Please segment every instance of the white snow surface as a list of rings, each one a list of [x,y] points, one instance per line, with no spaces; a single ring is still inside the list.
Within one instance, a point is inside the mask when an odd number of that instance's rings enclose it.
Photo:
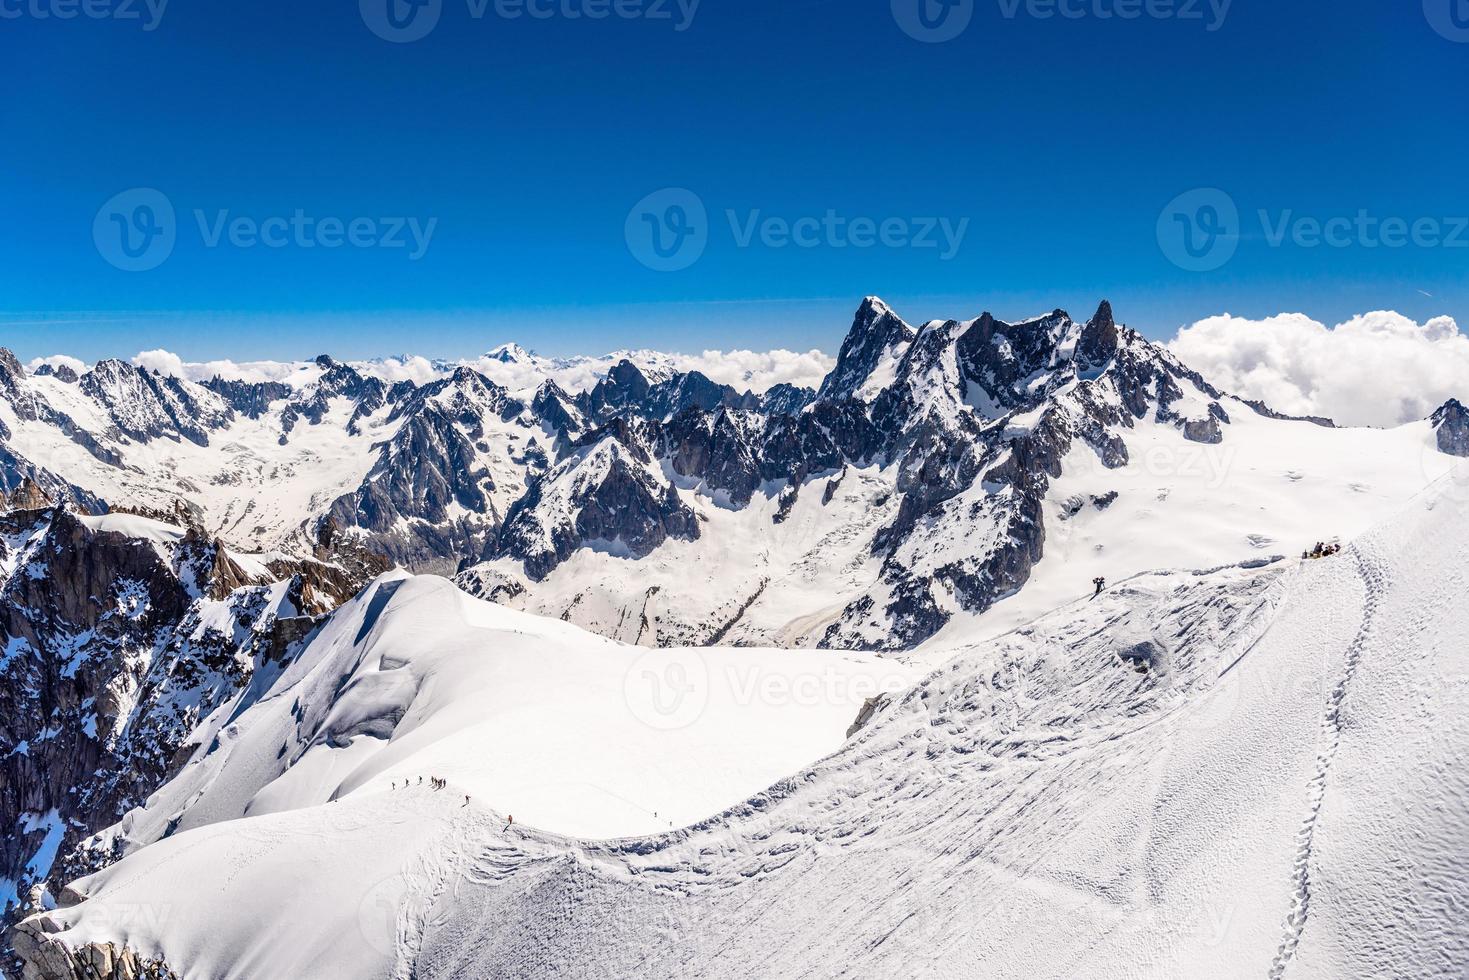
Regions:
[[[961,650],[951,662],[884,706],[868,726],[826,758],[711,818],[642,838],[598,842],[557,832],[517,785],[535,766],[542,781],[650,787],[682,816],[735,755],[700,745],[700,726],[645,736],[625,720],[629,651],[567,627],[468,602],[442,583],[389,577],[341,613],[261,701],[221,726],[219,739],[131,821],[140,841],[149,821],[178,811],[180,830],[76,886],[86,901],[46,914],[57,942],[122,941],[193,978],[790,977],[1459,977],[1469,968],[1469,771],[1461,764],[1469,744],[1469,477],[1461,470],[1330,560],[1140,574],[997,639]],[[713,682],[707,711],[724,744],[750,737],[759,756],[784,740],[764,704],[723,710]],[[450,790],[386,789],[386,781],[428,770],[450,777]],[[827,729],[782,758],[819,754],[840,739]],[[597,797],[573,792],[563,817],[580,819]],[[803,711],[791,731],[822,727]],[[687,678],[651,661],[666,683]],[[141,919],[120,911],[169,909]]]
[[[448,780],[447,796],[493,801],[529,824],[594,839],[651,833],[706,818],[839,745],[866,698],[904,688],[918,676],[913,669],[867,654],[838,655],[770,650],[645,650],[470,597],[442,578],[387,574],[337,614],[264,695],[251,691],[204,723],[192,740],[210,748],[120,826],[120,835],[135,844],[219,821],[360,800],[433,776]]]
[[[1047,495],[1045,552],[1024,588],[978,617],[953,606],[951,623],[914,654],[925,663],[939,664],[961,646],[1005,633],[1090,590],[1095,576],[1117,581],[1156,568],[1206,568],[1276,556],[1300,555],[1317,541],[1349,540],[1383,521],[1454,465],[1455,459],[1439,452],[1428,421],[1390,429],[1338,428],[1266,418],[1231,399],[1224,443],[1207,445],[1189,441],[1172,425],[1145,418],[1126,432],[1130,463],[1110,470],[1078,439]],[[701,536],[693,542],[671,540],[635,563],[606,551],[582,548],[539,583],[527,583],[517,563],[504,559],[478,566],[462,579],[519,583],[524,590],[500,600],[517,608],[570,621],[603,635],[648,645],[721,643],[804,648],[817,645],[850,602],[879,578],[883,558],[872,555],[872,537],[898,515],[897,465],[818,475],[801,493],[784,522],[774,523],[784,483],[767,485],[744,510],[733,511],[686,487],[679,494],[701,519]],[[914,569],[933,569],[964,555],[983,554],[997,532],[991,521],[966,515],[986,504],[989,490],[981,483],[947,504],[955,518],[905,545],[904,564]],[[1007,426],[1035,425],[1037,418],[1016,414]],[[1093,502],[1112,493],[1118,498],[1103,509]]]

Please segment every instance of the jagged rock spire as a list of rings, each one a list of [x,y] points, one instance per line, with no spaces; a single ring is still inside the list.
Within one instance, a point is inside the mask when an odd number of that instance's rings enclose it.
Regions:
[[[1109,301],[1103,299],[1096,313],[1083,329],[1076,350],[1076,361],[1090,367],[1101,367],[1116,354],[1119,343],[1119,331],[1114,319],[1112,307]]]
[[[916,331],[896,315],[887,304],[878,297],[868,295],[857,311],[851,328],[841,347],[836,366],[824,381],[818,395],[818,400],[838,401],[854,397],[886,357],[898,357],[915,339]]]
[[[1433,414],[1431,421],[1434,426],[1440,451],[1453,456],[1469,457],[1469,411],[1456,399],[1450,399]]]

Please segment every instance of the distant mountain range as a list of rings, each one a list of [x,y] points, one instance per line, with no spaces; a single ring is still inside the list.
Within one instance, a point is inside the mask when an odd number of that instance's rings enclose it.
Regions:
[[[439,365],[430,381],[393,381],[324,356],[281,381],[187,380],[110,359],[84,372],[48,366],[28,375],[13,356],[0,357],[0,485],[11,491],[26,481],[90,514],[118,506],[187,511],[194,523],[236,549],[306,552],[327,521],[368,549],[411,571],[456,575],[471,590],[636,642],[717,642],[905,649],[934,637],[953,617],[980,615],[1025,587],[1059,535],[1075,532],[1089,499],[1121,503],[1106,523],[1134,539],[1145,532],[1129,482],[1163,466],[1154,483],[1188,481],[1188,463],[1210,473],[1246,459],[1200,496],[1150,501],[1156,533],[1186,537],[1176,547],[1200,562],[1234,560],[1240,548],[1280,539],[1293,525],[1270,516],[1235,526],[1224,516],[1244,484],[1269,503],[1278,492],[1308,511],[1345,514],[1322,535],[1364,526],[1447,467],[1433,456],[1466,452],[1469,426],[1457,401],[1392,437],[1373,430],[1332,431],[1326,419],[1293,420],[1219,390],[1164,349],[1116,322],[1107,302],[1084,323],[1060,311],[1012,325],[989,316],[910,327],[878,298],[863,301],[832,370],[816,391],[780,384],[756,394],[673,368],[679,358],[658,353],[552,362],[511,344],[492,351],[484,362],[511,366],[526,386],[510,389],[468,366]],[[1197,549],[1175,522],[1202,507],[1233,532],[1232,546]],[[1101,542],[1115,574],[1142,569],[1118,543]],[[1365,454],[1377,454],[1372,479],[1338,478]],[[1248,459],[1282,453],[1273,475]],[[577,391],[557,383],[570,371],[588,383]],[[637,577],[621,573],[653,556]]]

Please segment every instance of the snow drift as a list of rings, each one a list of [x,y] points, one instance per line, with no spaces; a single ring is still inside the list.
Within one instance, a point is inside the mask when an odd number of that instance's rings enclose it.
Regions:
[[[475,757],[466,700],[445,693],[495,676],[582,681],[558,665],[588,639],[565,628],[466,603],[440,584],[384,581],[336,619],[264,699],[220,727],[217,741],[121,831],[147,839],[149,822],[180,805],[178,831],[75,886],[72,905],[25,922],[20,944],[35,976],[73,976],[70,965],[107,942],[168,964],[183,977],[932,977],[1405,977],[1462,976],[1469,962],[1468,774],[1460,764],[1469,741],[1468,493],[1452,478],[1331,560],[1144,574],[965,653],[915,687],[882,702],[866,727],[831,756],[712,818],[651,837],[594,842],[508,821],[491,759]],[[576,750],[540,757],[548,780],[587,770],[580,753],[609,757],[612,715],[592,708],[620,694],[589,692],[584,715],[537,727],[582,726]],[[466,625],[493,614],[488,673],[469,672],[445,613],[456,602]],[[437,766],[454,780],[451,792],[383,784]],[[781,741],[743,708],[727,719],[752,737]],[[482,704],[477,717],[490,724],[509,702]]]

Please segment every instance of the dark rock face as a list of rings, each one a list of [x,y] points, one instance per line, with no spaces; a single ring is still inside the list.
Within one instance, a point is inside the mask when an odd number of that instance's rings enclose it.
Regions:
[[[321,615],[361,588],[361,579],[348,568],[320,560],[280,561],[271,573],[290,583],[283,592],[244,572],[217,541],[198,531],[149,522],[150,538],[136,538],[117,530],[98,530],[63,508],[8,511],[0,516],[0,538],[16,551],[4,557],[12,571],[0,583],[0,822],[0,877],[18,882],[22,904],[35,884],[59,894],[59,885],[108,863],[112,855],[81,843],[138,805],[187,760],[186,737],[204,717],[241,691],[257,668],[287,658]],[[50,834],[57,858],[39,869],[30,864]],[[7,925],[23,910],[14,905],[6,910]]]
[[[0,347],[0,390],[12,395],[17,392],[19,382],[26,378],[26,372],[14,353],[7,348]]]
[[[272,404],[290,397],[292,390],[289,386],[278,382],[268,382],[254,383],[235,380],[227,380],[217,376],[211,380],[203,382],[203,386],[217,394],[239,414],[250,419],[258,419],[269,411]]]
[[[566,460],[537,484],[510,510],[500,535],[499,552],[522,561],[528,577],[539,582],[581,547],[594,547],[632,558],[643,558],[670,538],[692,540],[699,538],[698,516],[681,500],[672,485],[662,484],[622,442],[608,435],[592,448]]]
[[[42,498],[48,502],[65,502],[80,512],[94,514],[105,511],[106,504],[89,492],[73,485],[16,453],[0,442],[0,496],[7,501],[16,501],[12,506],[22,508],[32,507]]]
[[[73,368],[65,364],[57,365],[43,364],[38,367],[34,373],[37,376],[54,377],[66,384],[76,384],[79,380],[79,376]]]
[[[587,422],[575,400],[556,383],[548,381],[539,388],[532,402],[531,410],[535,416],[542,420],[553,430],[574,436],[587,428]]]
[[[1061,473],[1061,461],[1079,442],[1107,469],[1129,463],[1125,433],[1145,420],[1174,427],[1183,439],[1211,444],[1226,440],[1230,419],[1222,394],[1164,350],[1117,323],[1110,304],[1103,302],[1090,320],[1078,325],[1063,310],[1013,325],[985,313],[975,321],[935,323],[914,331],[876,299],[860,307],[835,368],[813,400],[795,389],[752,400],[691,373],[654,385],[624,361],[578,407],[602,425],[580,434],[559,433],[559,464],[513,506],[490,555],[520,560],[533,581],[545,578],[578,547],[609,547],[633,557],[698,526],[677,502],[679,492],[699,494],[721,508],[744,509],[762,492],[776,497],[775,524],[789,517],[806,482],[827,479],[823,501],[829,505],[842,473],[850,466],[894,467],[899,501],[896,517],[873,536],[872,553],[882,561],[881,582],[853,601],[823,637],[827,646],[902,649],[922,642],[944,626],[954,606],[978,614],[1024,585],[1046,549],[1044,496]],[[533,410],[544,426],[559,400],[546,395]],[[790,411],[763,411],[773,403]]]
[[[377,411],[386,403],[389,387],[379,378],[364,376],[350,366],[337,362],[324,354],[315,360],[316,366],[324,370],[316,382],[294,395],[282,418],[283,442],[302,420],[311,425],[320,425],[330,410],[333,400],[340,398],[351,400],[354,404],[354,412],[348,430],[352,431],[360,419]]]
[[[915,338],[915,331],[900,319],[880,300],[869,296],[859,308],[850,331],[840,350],[836,366],[824,381],[817,395],[819,400],[840,400],[854,397],[868,381],[885,356],[901,353]]]
[[[691,407],[664,430],[664,442],[674,471],[681,476],[702,481],[709,490],[723,494],[722,500],[728,505],[738,510],[748,505],[761,482],[760,468],[756,458],[751,433],[742,428],[733,414],[721,410],[711,417]]]
[[[639,369],[629,361],[623,360],[613,367],[607,376],[597,384],[587,396],[584,407],[587,414],[596,420],[603,421],[625,411],[638,408],[647,402],[652,386]]]
[[[704,412],[713,412],[720,408],[755,408],[759,401],[753,396],[742,396],[731,387],[715,383],[698,371],[674,376],[675,377],[652,387],[643,403],[637,406],[638,412],[652,418],[666,419],[689,408],[695,408]]]
[[[1469,457],[1469,411],[1458,400],[1452,399],[1431,416],[1431,421],[1435,429],[1437,444],[1440,451],[1453,456]]]
[[[758,410],[768,416],[798,415],[816,399],[815,390],[782,383],[771,387],[759,400]]]
[[[435,407],[412,416],[385,448],[360,489],[336,501],[328,516],[339,524],[369,531],[367,545],[401,565],[422,567],[441,556],[481,551],[487,526],[499,522],[487,493],[494,488],[493,479],[480,464],[475,446],[441,409]],[[484,522],[460,520],[450,509],[484,516]]]
[[[128,438],[145,443],[158,439],[186,439],[202,446],[208,446],[210,433],[233,421],[234,411],[221,398],[198,386],[188,385],[175,378],[158,374],[119,360],[100,361],[78,381],[81,389],[109,413],[118,431]]]

